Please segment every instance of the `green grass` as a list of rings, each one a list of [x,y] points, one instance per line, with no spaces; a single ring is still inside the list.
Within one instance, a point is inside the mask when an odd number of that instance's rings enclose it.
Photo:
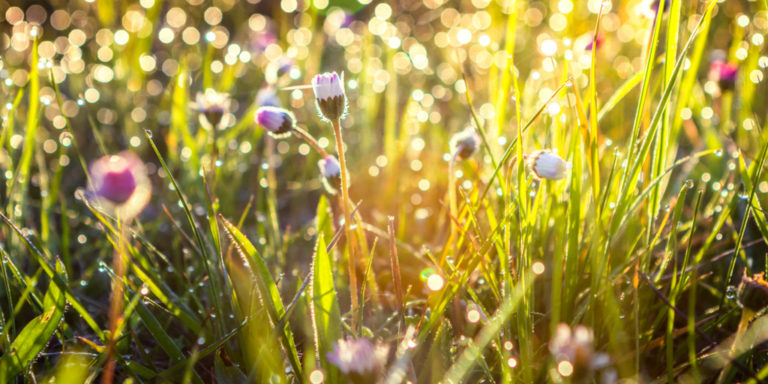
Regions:
[[[766,82],[768,2],[661,0],[667,10],[652,18],[638,14],[638,1],[535,1],[496,0],[403,2],[314,1],[208,2],[173,0],[52,2],[44,8],[23,2],[2,3],[0,81],[0,169],[6,178],[0,189],[0,383],[76,383],[101,381],[113,361],[116,382],[309,383],[321,376],[327,384],[358,381],[327,358],[340,338],[367,338],[388,349],[387,359],[365,382],[461,383],[598,382],[610,376],[640,382],[759,382],[768,380],[767,311],[745,312],[734,295],[742,275],[767,271],[768,131]],[[333,155],[337,149],[332,126],[319,118],[309,84],[314,74],[343,71],[350,112],[342,121],[350,181],[350,227],[339,225],[345,216],[340,196],[325,193],[317,166],[318,154],[296,137],[276,140],[254,121],[260,89],[274,86],[275,98]],[[135,152],[148,166],[153,198],[137,218],[121,222],[93,199],[88,163],[125,150]],[[215,136],[201,126],[195,99],[206,87],[228,94],[233,102]],[[559,324],[586,326],[593,334],[586,364],[556,353]],[[525,159],[538,149],[553,149],[573,167],[563,180],[537,180]],[[708,75],[711,59],[719,55],[739,66],[735,88],[718,94]],[[452,164],[449,138],[470,125],[481,137],[474,156]],[[122,299],[121,321],[110,331],[110,302]],[[46,18],[33,37],[27,21],[39,20],[42,11]],[[122,287],[122,298],[110,298],[111,287]],[[543,48],[547,39],[557,45],[553,53]],[[124,261],[125,274],[112,262]],[[590,40],[598,49],[583,49]]]

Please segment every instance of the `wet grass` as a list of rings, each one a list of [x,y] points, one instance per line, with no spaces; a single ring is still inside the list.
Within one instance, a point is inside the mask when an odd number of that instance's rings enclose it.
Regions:
[[[743,277],[767,271],[768,228],[763,207],[768,204],[766,90],[768,3],[664,0],[660,11],[643,13],[641,2],[534,1],[323,2],[220,2],[143,0],[138,3],[97,0],[93,2],[0,2],[1,96],[0,165],[7,181],[0,186],[0,308],[0,382],[357,382],[711,382],[759,382],[768,379],[768,322],[764,308],[745,306]],[[119,217],[95,198],[88,164],[128,149],[145,162],[152,190],[151,200],[136,217]],[[338,126],[344,142],[336,142],[335,123],[321,120],[310,84],[316,73],[342,71],[349,111]],[[333,156],[344,145],[350,196],[327,193],[318,166],[317,144]],[[258,107],[275,103],[293,112],[301,134],[277,140],[253,120]],[[195,98],[209,87],[231,97],[218,129],[212,132]],[[571,166],[562,180],[538,179],[533,154],[549,148]],[[474,153],[466,158],[451,152],[450,138],[467,126],[477,133]],[[351,353],[349,366],[338,363],[339,339],[370,340],[372,351]],[[709,66],[715,59],[739,66],[736,78],[715,77]],[[309,134],[318,140],[310,146],[300,138]]]

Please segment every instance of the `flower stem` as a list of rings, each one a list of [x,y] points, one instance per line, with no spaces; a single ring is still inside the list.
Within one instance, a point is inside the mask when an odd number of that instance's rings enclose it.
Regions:
[[[119,227],[117,247],[114,252],[113,257],[113,272],[115,276],[112,282],[112,291],[109,315],[109,339],[106,348],[107,361],[102,376],[102,384],[112,384],[114,377],[114,372],[116,365],[116,358],[115,360],[116,349],[117,331],[122,321],[123,297],[123,278],[125,274],[125,264],[123,260],[123,255],[125,254],[126,228],[126,223],[120,222],[118,217],[118,225]]]
[[[328,152],[323,149],[315,138],[309,133],[303,129],[298,127],[293,127],[293,133],[307,142],[311,146],[324,158],[328,156]]]
[[[344,151],[344,144],[339,120],[332,121],[341,171],[341,193],[342,207],[344,218],[344,224],[345,236],[347,240],[347,244],[349,271],[351,309],[354,313],[358,306],[356,267],[356,259],[355,248],[353,245],[354,235],[350,225],[352,221],[349,212],[350,204],[348,186],[348,175]]]

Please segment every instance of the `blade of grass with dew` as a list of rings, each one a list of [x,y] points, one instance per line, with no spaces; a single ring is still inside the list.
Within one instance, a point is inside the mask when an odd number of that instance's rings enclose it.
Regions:
[[[678,93],[678,101],[673,116],[672,128],[670,135],[671,138],[678,138],[683,122],[682,112],[692,101],[694,92],[693,91],[698,82],[698,74],[704,52],[709,45],[709,39],[701,39],[696,42],[691,55],[690,65],[683,77]],[[711,18],[708,18],[702,26],[699,33],[705,36],[708,36],[711,24]]]
[[[525,294],[530,290],[533,282],[533,277],[524,282],[517,284],[513,290],[511,295],[504,300],[495,314],[483,328],[475,339],[474,345],[470,347],[466,347],[458,359],[445,374],[442,381],[448,383],[461,383],[477,360],[482,359],[481,354],[482,350],[497,336],[500,329],[507,321],[509,317],[518,307],[521,303]],[[534,276],[531,272],[530,276]]]
[[[31,242],[15,224],[4,214],[0,213],[0,217],[17,235],[23,242],[27,248],[44,271],[58,287],[61,291],[65,292],[67,301],[83,319],[86,323],[103,342],[106,341],[104,334],[95,321],[82,304],[77,299],[67,286],[66,282],[62,280],[58,273],[48,263],[48,258],[39,250]]]
[[[186,199],[156,145],[153,140],[150,132],[146,130],[144,132],[145,136],[169,178],[175,192],[184,210],[190,226],[192,230],[198,247],[201,252],[201,263],[206,274],[213,281],[215,281],[211,273],[211,269],[209,265],[209,248],[205,243],[197,225],[192,215],[189,204]],[[211,282],[207,285],[209,291],[210,299],[215,303],[217,299],[221,297],[218,285]],[[221,319],[220,306],[215,305],[215,310]]]
[[[508,146],[498,163],[498,164],[489,178],[478,200],[479,201],[484,201],[485,197],[492,186],[500,171],[502,166],[509,160],[512,155],[512,152],[517,149],[517,143],[518,137],[516,136]],[[561,84],[539,108],[529,120],[522,129],[523,133],[527,131],[544,111],[549,104],[569,82],[566,82]],[[522,157],[514,157],[521,161],[522,161]]]
[[[170,131],[167,137],[168,145],[168,154],[170,159],[176,161],[178,156],[179,136],[185,148],[189,148],[189,170],[198,170],[200,167],[200,161],[197,147],[191,134],[188,125],[187,115],[189,101],[188,88],[190,74],[188,68],[187,61],[183,59],[179,63],[178,73],[174,79],[173,83],[173,89],[171,93],[171,116]]]
[[[501,136],[504,130],[504,126],[507,120],[506,115],[507,105],[509,97],[509,92],[512,85],[512,80],[511,76],[515,70],[514,65],[514,56],[517,20],[517,0],[511,0],[504,5],[509,12],[507,16],[504,49],[506,55],[506,59],[502,68],[500,68],[502,74],[500,88],[497,92],[494,108],[497,117],[496,122],[496,137]],[[516,112],[519,111],[519,102],[516,106]],[[515,98],[519,98],[519,94],[514,94]],[[501,163],[505,162],[502,159]]]
[[[236,245],[238,249],[247,261],[254,275],[256,276],[257,284],[273,325],[278,323],[280,319],[284,314],[284,307],[277,288],[266,264],[261,256],[251,242],[232,224],[219,214],[220,219],[231,239]],[[302,378],[302,370],[292,332],[287,322],[281,333],[279,330],[280,337],[288,358],[295,374]]]
[[[130,269],[148,288],[166,307],[168,311],[178,318],[182,323],[195,333],[199,333],[203,332],[201,325],[199,320],[192,310],[164,283],[162,278],[157,273],[152,265],[146,260],[145,255],[137,250],[131,243],[126,244],[127,252],[132,256],[132,260],[124,260]],[[106,233],[117,238],[118,230],[97,210],[89,204],[86,204],[92,213],[105,229]]]
[[[680,32],[681,16],[681,0],[663,0],[665,6],[669,5],[666,38],[663,83],[670,83],[676,54],[678,46],[678,36]],[[649,179],[653,179],[663,172],[670,157],[669,148],[671,139],[670,112],[674,108],[670,106],[663,109],[663,115],[660,122],[661,126],[655,137],[656,144],[651,151]],[[648,221],[652,222],[657,215],[661,205],[661,201],[666,186],[663,180],[655,185],[651,191],[647,208]],[[653,226],[649,225],[646,228],[647,241],[650,241],[653,234]]]
[[[570,177],[570,184],[567,214],[567,222],[565,264],[565,287],[577,287],[578,273],[578,262],[580,254],[580,241],[582,217],[581,199],[583,178],[583,152],[580,145],[581,141],[579,133],[573,133],[571,137],[570,149],[572,166]],[[565,319],[572,318],[574,312],[575,296],[577,292],[570,290],[570,292],[564,295],[562,303],[561,317]],[[583,132],[586,122],[583,115],[583,109],[577,108],[579,115],[577,122]],[[554,268],[563,268],[555,264]],[[560,293],[553,291],[553,295]],[[551,324],[553,328],[558,324]]]
[[[589,70],[589,84],[587,96],[589,104],[589,119],[585,122],[589,122],[589,141],[584,143],[588,156],[588,161],[592,178],[592,193],[595,203],[599,202],[600,188],[600,172],[598,142],[600,134],[597,117],[598,111],[597,87],[595,74],[597,65],[597,38],[605,3],[601,3],[597,17],[593,34],[593,49],[591,51],[591,62]],[[595,204],[596,214],[597,218],[601,218],[600,208],[600,204]],[[574,94],[578,94],[577,86],[573,86]],[[597,225],[601,227],[601,221],[597,220]],[[579,104],[577,97],[577,109]]]
[[[740,153],[739,158],[739,168],[741,179],[744,184],[745,189],[748,196],[752,194],[752,192],[756,186],[751,182],[755,175],[762,166],[761,159],[764,161],[765,156],[761,153],[756,160],[754,160],[747,168],[743,153]],[[768,239],[768,224],[766,221],[765,212],[759,198],[754,198],[754,208],[763,213],[764,214],[755,214],[753,217],[763,238]],[[756,177],[755,180],[760,181]]]
[[[627,201],[634,190],[633,186],[637,183],[640,168],[647,155],[653,140],[652,140],[659,126],[659,121],[661,118],[663,109],[666,108],[679,73],[685,61],[687,52],[692,44],[705,21],[711,17],[713,8],[717,2],[716,0],[711,0],[706,9],[702,17],[680,53],[670,78],[670,82],[665,85],[665,90],[654,114],[645,137],[640,144],[641,146],[634,158],[628,155],[628,162],[632,164],[628,172],[625,172],[620,188],[620,192],[618,196],[618,203],[613,216],[622,218],[626,212]],[[614,237],[617,233],[617,225],[620,220],[612,220],[609,232],[609,237]],[[641,94],[641,103],[644,98]],[[638,114],[642,111],[638,108]],[[630,139],[634,142],[634,136]],[[629,150],[633,152],[631,145]],[[636,116],[636,121],[640,118]]]
[[[677,255],[677,241],[676,236],[677,220],[679,220],[679,213],[682,209],[678,210],[677,208],[685,206],[685,192],[689,188],[683,187],[681,191],[681,198],[677,199],[679,204],[675,211],[675,217],[672,224],[674,227],[672,228],[673,234],[670,238],[675,240],[669,243],[668,249],[675,261],[668,299],[671,307],[667,309],[667,323],[665,339],[665,357],[667,378],[670,383],[675,381],[674,335],[675,327],[675,309],[678,298],[685,286],[686,280],[686,275],[685,273],[690,255],[695,227],[696,216],[700,207],[703,191],[700,189],[697,194],[696,204],[691,222],[692,223],[690,231],[688,235],[688,245],[686,248],[685,257],[682,265],[679,269],[681,272],[680,280],[676,279],[678,270]]]
[[[10,380],[28,367],[48,343],[63,317],[66,303],[65,295],[55,283],[49,284],[48,290],[43,300],[43,313],[36,317],[26,325],[16,337],[12,343],[9,350],[3,356],[1,365],[5,370],[1,375]],[[55,273],[65,282],[67,277],[65,273],[63,263],[57,259]]]
[[[34,151],[35,151],[39,117],[41,112],[39,91],[40,91],[38,62],[39,58],[38,53],[38,38],[34,37],[32,46],[30,62],[28,107],[24,143],[20,160],[17,168],[14,174],[14,183],[11,184],[13,189],[11,204],[19,204],[16,208],[7,212],[13,212],[13,217],[18,217],[23,214],[25,201],[25,197],[30,180],[31,164]]]
[[[735,267],[736,261],[743,250],[741,247],[746,229],[748,224],[757,190],[756,188],[751,188],[743,219],[740,224],[736,243],[734,246],[734,257],[732,258],[727,271],[727,275],[724,278],[722,290],[724,298],[727,285],[729,284],[732,278]],[[768,153],[768,140],[763,146],[759,156],[756,160],[756,170],[754,176],[754,178],[751,183],[753,186],[758,184],[763,170],[763,164]],[[746,273],[748,273],[751,269],[749,263],[745,263]],[[744,258],[744,255],[740,255]]]

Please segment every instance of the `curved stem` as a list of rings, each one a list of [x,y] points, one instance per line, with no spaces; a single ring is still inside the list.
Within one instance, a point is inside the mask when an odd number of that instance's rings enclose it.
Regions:
[[[322,148],[317,140],[308,132],[301,128],[297,127],[293,127],[292,132],[297,136],[303,139],[319,153],[323,158],[328,157],[328,153]]]
[[[331,122],[333,126],[339,160],[341,171],[341,196],[344,219],[344,227],[347,244],[349,270],[350,292],[351,308],[353,312],[357,309],[358,303],[357,287],[356,264],[356,257],[353,244],[353,233],[350,226],[352,221],[349,212],[349,206],[350,204],[348,186],[348,174],[344,151],[344,146],[339,119]]]

